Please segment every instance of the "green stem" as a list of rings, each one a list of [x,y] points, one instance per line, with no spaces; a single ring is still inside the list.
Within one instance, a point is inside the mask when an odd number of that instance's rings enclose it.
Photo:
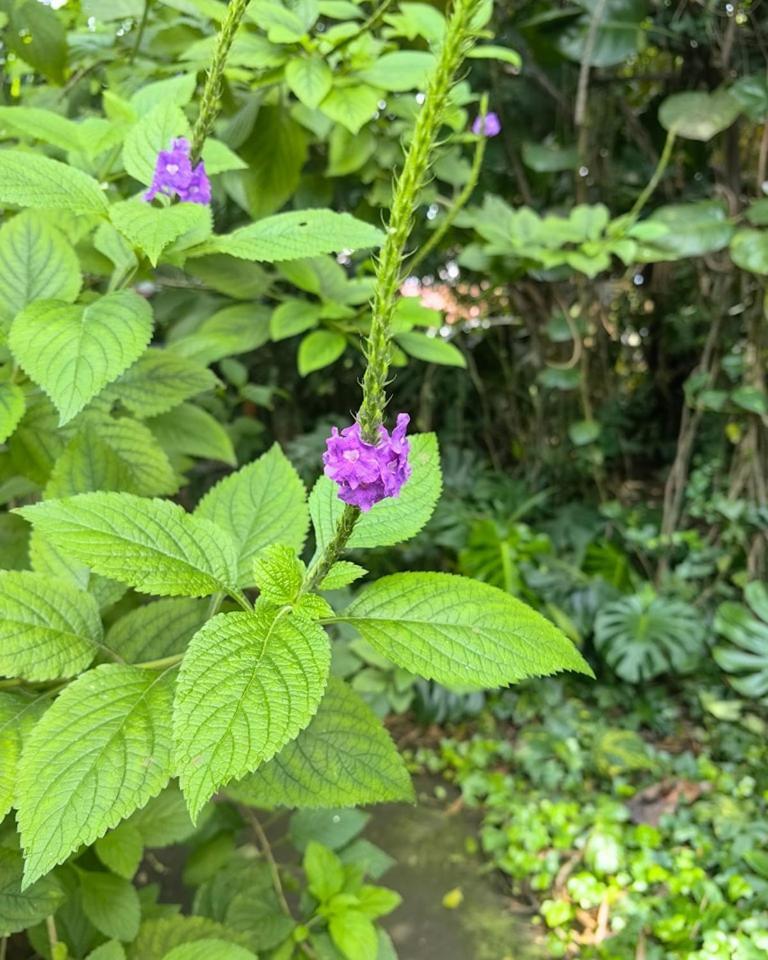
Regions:
[[[245,13],[249,0],[231,0],[227,8],[227,12],[220,28],[213,56],[201,97],[199,114],[192,133],[191,154],[194,162],[198,159],[206,139],[212,129],[215,120],[220,110],[223,81],[223,74],[227,58],[239,25]]]
[[[329,53],[334,53],[344,48],[355,41],[376,26],[392,3],[392,0],[383,0],[363,23],[357,31],[350,36],[341,40],[330,49]]]
[[[173,667],[180,663],[185,654],[181,653],[154,660],[141,662],[133,665],[136,667],[144,669],[160,670]]]
[[[398,296],[403,258],[412,228],[419,194],[425,182],[454,77],[470,45],[473,32],[471,22],[479,6],[479,0],[456,0],[447,27],[437,64],[429,79],[424,103],[417,117],[411,144],[406,154],[402,170],[395,184],[391,215],[376,271],[376,284],[372,307],[372,325],[366,348],[367,364],[363,380],[363,400],[358,415],[363,439],[370,443],[377,443],[386,403],[386,388],[390,362],[391,320]]]
[[[131,51],[129,58],[129,63],[133,63],[139,51],[143,38],[153,0],[145,0],[144,7],[135,42]]]
[[[371,329],[365,348],[367,364],[363,380],[363,400],[357,417],[363,438],[368,443],[377,443],[387,400],[386,393],[390,361],[391,320],[399,292],[401,268],[412,227],[419,194],[425,183],[454,78],[471,44],[473,36],[472,20],[482,0],[455,0],[435,69],[430,76],[424,102],[416,120],[412,139],[406,154],[401,172],[394,185],[392,208],[386,235],[376,270],[376,282],[373,299]],[[360,513],[358,508],[347,505],[338,521],[334,535],[312,564],[302,586],[302,593],[310,592],[320,584],[348,542]]]
[[[663,150],[653,174],[647,185],[637,198],[629,214],[631,219],[635,221],[658,185],[670,161],[676,137],[674,130],[670,130],[667,135]]]
[[[447,211],[439,224],[425,243],[415,254],[407,265],[407,272],[413,276],[417,268],[440,243],[454,222],[459,213],[468,202],[477,184],[482,166],[487,140],[486,136],[480,135],[476,143],[472,166],[468,180]],[[481,105],[480,114],[484,121],[487,111],[487,95],[484,95]]]

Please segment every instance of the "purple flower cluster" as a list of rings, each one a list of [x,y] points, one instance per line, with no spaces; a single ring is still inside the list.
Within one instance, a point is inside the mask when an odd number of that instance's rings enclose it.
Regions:
[[[331,436],[326,442],[327,450],[323,457],[325,475],[337,483],[341,500],[366,512],[376,503],[386,498],[398,496],[403,485],[412,473],[408,458],[410,445],[405,436],[410,417],[402,412],[397,418],[396,426],[390,435],[386,428],[380,426],[380,438],[376,446],[363,441],[358,422],[340,431],[334,427]]]
[[[181,201],[208,205],[211,199],[211,187],[202,160],[192,169],[190,154],[190,142],[184,137],[172,140],[171,150],[159,151],[151,186],[142,198],[149,203],[160,193],[170,196],[176,195]]]
[[[472,131],[475,135],[489,137],[495,137],[501,132],[501,123],[497,114],[493,112],[489,112],[485,116],[479,115],[475,120],[472,126]]]

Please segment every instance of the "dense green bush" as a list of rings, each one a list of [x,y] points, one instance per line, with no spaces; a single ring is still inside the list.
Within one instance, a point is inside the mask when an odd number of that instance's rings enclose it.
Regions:
[[[760,4],[674,5],[638,0],[441,4],[336,0],[1,0],[0,209],[0,759],[0,956],[108,960],[206,956],[388,960],[395,948],[374,922],[396,906],[397,896],[364,880],[380,876],[387,858],[356,837],[362,820],[334,808],[412,796],[406,767],[378,718],[410,710],[411,722],[532,724],[514,742],[444,745],[441,761],[485,809],[484,846],[492,861],[535,897],[551,955],[751,960],[764,952],[763,755],[767,646],[768,415],[765,277],[768,273],[768,94]],[[367,442],[401,410],[411,412],[410,477],[400,495],[361,515],[320,471],[330,427],[350,423],[354,409]],[[591,670],[599,686],[557,686],[548,720],[489,688],[561,669]],[[698,794],[659,826],[628,825],[623,800],[668,778],[695,783]],[[254,808],[333,807],[332,815],[296,813],[288,830],[304,868],[276,864]],[[142,880],[158,846],[185,844],[184,886],[161,894]],[[148,203],[144,195],[178,137],[193,161],[184,187]],[[673,715],[696,746],[678,753],[655,745]],[[630,699],[638,709],[594,730],[578,710],[615,711]],[[597,919],[602,939],[586,938],[581,909]],[[522,773],[486,773],[494,763],[522,763]],[[574,850],[586,869],[559,876]],[[198,160],[207,176],[189,193]]]

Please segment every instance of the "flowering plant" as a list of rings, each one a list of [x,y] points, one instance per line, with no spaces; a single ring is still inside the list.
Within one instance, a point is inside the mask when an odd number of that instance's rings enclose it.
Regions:
[[[219,791],[247,805],[322,808],[413,798],[407,767],[382,725],[353,691],[331,675],[330,628],[345,623],[401,668],[449,685],[492,687],[565,669],[590,672],[581,655],[556,627],[512,596],[468,579],[442,573],[397,573],[369,583],[348,603],[335,592],[368,574],[344,552],[391,545],[413,537],[429,519],[442,486],[436,439],[432,434],[406,434],[409,416],[401,413],[391,434],[384,425],[402,271],[418,194],[425,186],[457,73],[479,28],[480,0],[457,0],[427,66],[424,97],[394,189],[386,232],[349,214],[318,207],[261,216],[228,232],[214,232],[211,204],[223,176],[237,199],[249,193],[241,157],[212,135],[223,97],[224,68],[246,14],[246,0],[231,0],[220,19],[195,125],[182,112],[196,85],[195,75],[169,78],[136,91],[131,101],[105,91],[103,116],[78,122],[38,107],[10,106],[3,115],[20,143],[0,152],[0,202],[11,215],[0,232],[5,269],[2,309],[9,355],[0,387],[2,433],[16,477],[10,521],[30,537],[29,561],[0,573],[0,713],[4,765],[0,777],[0,814],[5,816],[0,854],[9,899],[26,904],[19,916],[0,904],[0,936],[46,921],[46,955],[62,959],[70,948],[55,932],[65,904],[81,901],[93,935],[76,955],[122,957],[120,943],[136,940],[135,957],[166,956],[139,932],[140,907],[130,883],[144,846],[177,778],[189,821],[203,824]],[[326,254],[380,249],[369,283],[338,279],[337,315],[371,298],[362,398],[355,422],[329,438],[324,471],[308,498],[295,469],[277,446],[219,480],[189,511],[172,497],[197,457],[237,465],[231,437],[195,398],[221,386],[208,365],[259,345],[264,329],[257,264],[276,264],[311,291]],[[372,922],[394,904],[331,856],[307,846],[305,866],[320,931],[310,933],[287,910],[278,940],[256,948],[286,959],[326,940],[348,960],[375,960],[380,941]],[[244,301],[184,323],[165,347],[157,347],[153,293],[184,282],[202,299],[201,276],[213,290],[249,290]],[[278,18],[266,3],[256,10],[270,43],[300,43],[308,29],[287,6]],[[303,106],[314,97],[303,73],[286,67],[286,80]],[[23,147],[30,135],[65,151],[67,162]],[[335,359],[338,333],[316,330]],[[314,554],[302,559],[310,518],[314,529]],[[326,57],[337,58],[352,36],[332,41]],[[128,198],[114,186],[129,181]]]

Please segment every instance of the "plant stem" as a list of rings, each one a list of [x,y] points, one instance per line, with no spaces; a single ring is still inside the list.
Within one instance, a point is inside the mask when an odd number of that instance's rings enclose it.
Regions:
[[[357,416],[363,441],[377,443],[387,400],[386,393],[390,361],[391,321],[399,290],[402,264],[412,227],[419,193],[425,182],[454,78],[471,44],[473,36],[472,20],[482,0],[455,0],[436,65],[429,79],[423,105],[417,117],[411,142],[405,156],[402,170],[394,185],[392,209],[385,239],[377,266],[370,333],[365,350],[367,363],[363,379],[363,400]],[[334,535],[311,566],[302,585],[302,594],[314,590],[323,579],[348,542],[360,513],[358,508],[347,505],[338,521]]]
[[[139,51],[143,38],[153,0],[145,0],[144,7],[135,41],[129,57],[129,63],[133,63]]]
[[[407,272],[412,275],[417,268],[440,243],[454,222],[459,213],[469,200],[477,184],[482,166],[487,140],[486,136],[480,135],[476,143],[472,166],[468,180],[445,214],[440,223],[423,246],[416,252],[411,260],[407,265]],[[480,114],[484,121],[487,111],[487,95],[483,96]]]
[[[237,30],[250,0],[231,0],[227,8],[227,12],[220,28],[213,56],[201,97],[199,114],[192,133],[191,155],[194,162],[198,160],[205,141],[220,110],[224,67]]]
[[[390,362],[391,321],[399,290],[401,267],[407,242],[411,232],[419,194],[424,184],[455,75],[465,56],[473,35],[472,19],[479,7],[479,0],[456,0],[447,27],[437,64],[429,79],[424,103],[417,117],[412,140],[394,188],[392,208],[386,236],[376,269],[376,284],[372,307],[372,325],[366,348],[367,364],[363,380],[363,400],[358,415],[363,439],[371,444],[377,442],[386,404],[386,388]]]
[[[175,666],[180,663],[183,658],[183,654],[177,654],[154,660],[141,662],[133,665],[136,667],[144,669],[165,669]]]
[[[58,944],[58,936],[54,918],[52,914],[46,917],[46,925],[49,942],[52,952],[54,947]]]
[[[278,867],[273,855],[270,843],[256,815],[249,807],[241,805],[239,809],[252,828],[257,840],[260,849],[269,867],[274,889],[282,910],[288,918],[294,919],[283,889]]]
[[[663,150],[656,167],[648,183],[636,200],[629,214],[630,218],[636,220],[640,213],[658,185],[670,161],[676,137],[674,130],[670,130],[667,135]]]

